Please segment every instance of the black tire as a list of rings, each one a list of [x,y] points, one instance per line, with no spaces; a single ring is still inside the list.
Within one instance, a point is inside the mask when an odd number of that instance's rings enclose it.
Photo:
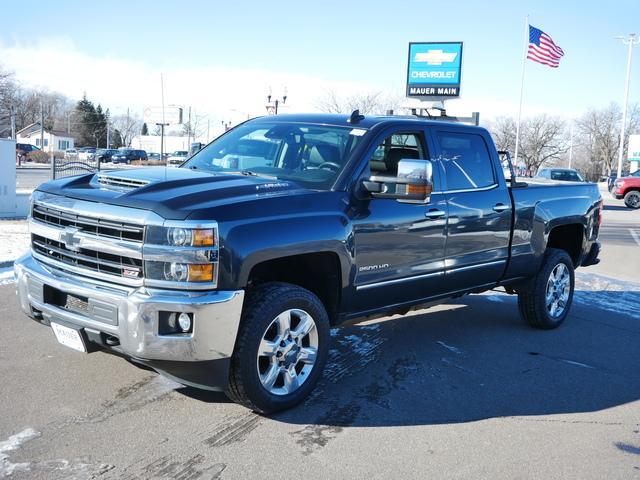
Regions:
[[[327,358],[330,339],[330,328],[328,316],[322,302],[311,292],[303,288],[290,284],[278,282],[270,282],[258,286],[249,291],[244,303],[242,316],[230,369],[229,383],[225,393],[233,401],[259,413],[266,414],[288,409],[302,402],[312,391],[322,374]],[[289,309],[299,309],[309,313],[315,322],[318,338],[317,356],[312,369],[305,381],[292,394],[276,395],[268,391],[261,383],[257,367],[257,352],[264,333],[275,318]]]
[[[636,190],[631,190],[625,194],[624,198],[624,202],[627,207],[634,209],[640,208],[640,191]]]
[[[573,261],[566,251],[558,249],[548,249],[541,267],[538,273],[525,286],[518,289],[518,306],[521,317],[529,323],[532,327],[540,329],[553,329],[559,327],[565,320],[572,304],[575,282]],[[570,279],[570,287],[568,299],[564,304],[564,310],[557,316],[552,316],[548,310],[546,298],[547,286],[550,276],[559,264],[563,264],[567,268]]]

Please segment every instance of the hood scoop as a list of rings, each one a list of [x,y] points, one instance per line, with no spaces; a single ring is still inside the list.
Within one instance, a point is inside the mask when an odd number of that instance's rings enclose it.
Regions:
[[[130,178],[105,174],[97,174],[97,181],[101,188],[122,191],[129,191],[148,185],[151,181],[142,179]]]

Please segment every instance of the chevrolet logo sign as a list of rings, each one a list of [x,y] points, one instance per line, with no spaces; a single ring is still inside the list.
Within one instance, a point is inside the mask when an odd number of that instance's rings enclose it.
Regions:
[[[426,52],[416,53],[414,60],[416,62],[424,62],[430,65],[441,65],[444,63],[448,63],[453,62],[456,58],[458,54],[455,52],[445,52],[442,50],[438,49],[436,50],[430,50]]]
[[[60,233],[59,241],[64,244],[67,249],[76,252],[80,251],[80,246],[81,239],[75,235],[79,232],[79,229],[74,227],[66,227],[64,231]]]

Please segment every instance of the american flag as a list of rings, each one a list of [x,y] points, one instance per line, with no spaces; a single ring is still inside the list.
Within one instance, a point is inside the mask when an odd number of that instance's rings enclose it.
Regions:
[[[559,66],[560,58],[564,55],[564,51],[558,46],[554,42],[551,37],[539,29],[529,25],[529,41],[527,58],[536,62],[555,68]]]

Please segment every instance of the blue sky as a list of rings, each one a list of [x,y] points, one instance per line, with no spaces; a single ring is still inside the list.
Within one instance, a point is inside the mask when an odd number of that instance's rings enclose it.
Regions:
[[[518,98],[525,15],[530,14],[530,23],[548,33],[566,51],[559,70],[528,62],[524,112],[535,113],[542,111],[572,115],[622,98],[627,49],[612,37],[640,30],[640,0],[585,1],[456,1],[371,2],[326,0],[322,2],[188,1],[175,2],[119,0],[103,2],[61,1],[30,1],[28,28],[23,21],[11,21],[0,30],[0,63],[14,70],[25,83],[38,84],[77,97],[81,90],[107,103],[117,103],[114,108],[130,103],[128,84],[149,82],[159,70],[167,75],[168,96],[178,103],[192,103],[209,112],[219,104],[221,109],[251,110],[271,84],[276,95],[288,82],[290,104],[308,108],[324,87],[348,91],[377,89],[402,94],[405,82],[408,41],[465,41],[461,108],[495,114],[514,113]],[[630,99],[640,102],[640,48],[636,48]],[[3,18],[24,18],[25,12],[19,1],[2,5]],[[108,70],[87,75],[78,69],[100,69],[102,64]],[[158,88],[139,86],[137,97]],[[120,67],[128,71],[115,74]]]

